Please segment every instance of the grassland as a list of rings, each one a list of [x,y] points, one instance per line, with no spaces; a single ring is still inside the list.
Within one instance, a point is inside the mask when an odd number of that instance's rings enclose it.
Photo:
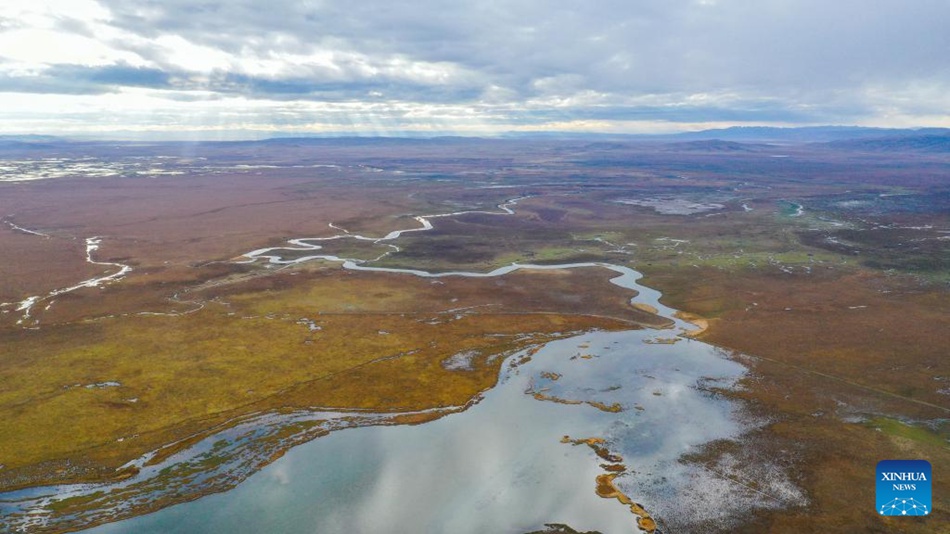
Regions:
[[[105,474],[139,455],[194,432],[196,427],[270,409],[313,406],[393,412],[462,405],[496,381],[502,355],[574,332],[594,328],[629,328],[655,317],[626,305],[629,296],[608,285],[609,272],[585,273],[549,271],[516,275],[504,280],[455,279],[436,284],[415,277],[349,272],[332,267],[286,271],[240,284],[223,284],[187,295],[204,306],[195,313],[95,318],[73,324],[7,332],[3,346],[5,364],[0,372],[0,406],[6,414],[0,439],[8,485],[53,481],[46,469],[29,469],[47,463],[89,466],[58,478],[87,478],[92,473]],[[480,354],[470,371],[450,370],[441,363],[455,354],[470,351]],[[542,287],[562,288],[546,298]],[[608,294],[602,301],[591,296]]]
[[[765,423],[741,443],[714,443],[689,460],[713,467],[728,454],[752,466],[760,456],[780,458],[809,498],[808,508],[762,511],[729,531],[847,530],[928,532],[934,523],[897,523],[873,514],[873,465],[882,458],[928,458],[938,473],[950,470],[948,427],[950,279],[947,161],[945,155],[858,155],[784,146],[785,159],[762,153],[676,153],[633,144],[505,143],[470,141],[463,156],[455,144],[335,145],[256,152],[253,157],[276,165],[335,164],[340,168],[272,168],[265,177],[243,173],[135,180],[79,178],[3,185],[0,208],[8,221],[46,237],[0,225],[0,302],[14,303],[103,273],[85,260],[82,244],[86,237],[104,236],[97,260],[127,263],[134,271],[118,283],[58,296],[49,309],[37,309],[38,329],[23,329],[12,303],[0,308],[0,489],[116,476],[115,468],[150,450],[257,412],[315,406],[393,412],[462,405],[496,381],[502,356],[580,330],[662,325],[648,310],[633,308],[605,270],[519,272],[498,278],[433,280],[394,274],[348,272],[326,261],[285,268],[233,263],[245,251],[284,245],[289,238],[335,236],[328,223],[371,236],[418,226],[412,215],[493,209],[504,200],[521,196],[516,215],[471,214],[435,219],[435,230],[400,237],[399,248],[374,265],[422,269],[487,271],[506,264],[599,261],[636,267],[664,296],[664,303],[709,322],[700,339],[722,346],[751,369],[741,390],[729,392]],[[390,247],[343,239],[323,242],[321,253],[372,259]],[[655,199],[720,206],[689,214],[662,213]],[[948,519],[950,485],[937,478],[934,522]],[[207,149],[205,156],[226,162],[248,157],[228,147]],[[470,369],[454,369],[443,363],[462,352],[477,354]],[[641,205],[617,203],[623,199],[652,199]]]

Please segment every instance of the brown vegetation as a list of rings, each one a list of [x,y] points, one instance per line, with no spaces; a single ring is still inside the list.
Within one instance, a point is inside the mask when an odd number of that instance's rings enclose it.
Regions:
[[[629,306],[630,295],[609,283],[606,269],[522,272],[491,279],[441,278],[349,272],[321,262],[284,269],[232,263],[236,256],[253,249],[284,244],[290,238],[334,235],[328,223],[371,236],[418,225],[410,216],[473,209],[492,211],[504,199],[523,196],[515,216],[474,214],[437,219],[434,231],[407,234],[382,265],[438,270],[467,269],[483,272],[505,264],[601,261],[634,267],[699,329],[689,334],[732,351],[752,372],[739,391],[727,392],[769,423],[737,444],[717,443],[688,461],[710,462],[723,453],[785,457],[811,502],[808,509],[769,510],[743,519],[738,531],[867,530],[931,531],[948,517],[950,487],[945,476],[934,480],[935,513],[924,521],[896,523],[873,513],[872,467],[880,458],[926,458],[938,473],[950,470],[947,418],[949,336],[948,261],[947,156],[938,154],[863,154],[782,146],[783,158],[769,158],[770,148],[726,154],[658,150],[648,145],[470,141],[464,152],[439,144],[290,146],[198,148],[198,155],[224,168],[233,161],[275,164],[263,173],[196,170],[182,177],[62,179],[0,184],[0,341],[0,489],[125,474],[112,471],[127,460],[182,437],[198,435],[243,414],[288,407],[362,408],[389,412],[463,404],[496,381],[501,356],[525,349],[575,330],[665,325],[649,308]],[[131,265],[134,271],[120,282],[59,295],[49,309],[37,309],[38,331],[19,328],[14,303],[111,271],[85,261],[84,238],[103,236],[95,259]],[[664,200],[723,206],[691,214],[662,214]],[[466,349],[478,355],[469,370],[448,370],[442,362]],[[598,491],[617,499],[613,467],[598,482]],[[606,462],[620,462],[600,443],[588,443]],[[314,163],[340,164],[338,168],[290,168]],[[413,414],[399,421],[418,424],[430,416]],[[161,153],[164,148],[129,147],[120,150]],[[617,204],[625,196],[639,203]]]

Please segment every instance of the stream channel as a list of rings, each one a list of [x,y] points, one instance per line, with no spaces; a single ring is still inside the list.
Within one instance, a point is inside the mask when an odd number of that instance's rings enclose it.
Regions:
[[[632,302],[652,306],[675,324],[670,330],[590,331],[557,341],[508,357],[496,386],[465,407],[446,408],[442,417],[422,425],[395,425],[391,414],[345,413],[322,411],[260,414],[226,427],[150,466],[148,455],[134,462],[142,471],[129,479],[115,483],[50,486],[0,494],[0,512],[12,531],[72,528],[122,518],[87,531],[98,533],[324,533],[355,532],[524,533],[544,529],[546,524],[565,524],[581,532],[625,533],[642,531],[629,505],[595,494],[596,479],[609,473],[594,446],[569,441],[602,438],[601,448],[621,457],[625,468],[612,480],[615,487],[638,504],[667,532],[709,523],[729,524],[754,508],[782,506],[781,492],[793,497],[796,491],[776,472],[772,488],[754,490],[736,478],[681,459],[713,440],[736,439],[755,424],[743,416],[742,405],[715,392],[735,387],[746,370],[716,347],[679,335],[693,327],[660,302],[660,292],[638,284],[641,274],[627,267],[609,264],[511,265],[487,273],[463,272],[442,273],[373,267],[359,261],[318,255],[282,260],[279,247],[249,252],[246,260],[285,264],[316,259],[339,261],[348,269],[405,273],[414,276],[501,276],[518,269],[606,268],[617,273],[612,283],[639,292]],[[79,516],[64,517],[49,512],[53,503],[77,495],[95,503]],[[168,496],[206,493],[219,492],[143,515],[137,515]],[[345,236],[388,244],[405,232],[431,229],[430,219],[466,212],[415,218],[423,227],[373,239],[344,232]],[[285,250],[319,250],[318,241],[340,237],[293,240]],[[296,445],[271,464],[267,459],[287,443]],[[499,215],[509,214],[517,199],[501,205]],[[301,422],[300,431],[287,437],[286,429]]]

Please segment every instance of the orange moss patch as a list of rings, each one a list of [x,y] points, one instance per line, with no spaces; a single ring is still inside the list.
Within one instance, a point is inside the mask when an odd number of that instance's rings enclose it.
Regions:
[[[569,405],[577,405],[586,404],[605,412],[612,413],[618,413],[623,411],[623,407],[618,403],[616,403],[609,405],[596,401],[586,401],[571,399],[566,399],[554,396],[547,395],[540,391],[529,392],[536,400],[552,402]]]
[[[568,443],[575,446],[580,445],[585,445],[592,449],[599,457],[608,462],[617,463],[624,461],[621,456],[612,453],[602,444],[606,443],[604,439],[595,437],[579,439],[573,439],[568,436],[564,436],[561,441],[563,443]]]
[[[591,406],[596,408],[602,411],[610,413],[618,413],[624,410],[622,405],[618,403],[614,403],[610,405],[605,404],[597,401],[587,401],[586,403]]]
[[[598,496],[608,499],[616,499],[621,503],[628,506],[630,510],[637,518],[637,525],[640,530],[644,532],[651,533],[655,532],[657,525],[650,515],[642,506],[631,499],[614,485],[613,481],[620,473],[608,473],[596,476],[596,492]]]
[[[544,401],[553,402],[561,404],[572,405],[579,405],[585,403],[579,400],[565,399],[552,396],[546,395],[540,392],[534,392],[532,396],[537,400]]]
[[[598,456],[611,464],[600,464],[603,469],[608,472],[597,476],[595,482],[595,491],[598,496],[608,499],[616,499],[622,504],[626,505],[637,518],[637,526],[642,532],[652,533],[656,531],[656,524],[648,512],[639,504],[635,502],[617,488],[613,481],[618,476],[626,471],[626,467],[621,464],[623,460],[621,456],[611,453],[605,446],[605,439],[596,437],[577,439],[573,439],[569,436],[565,436],[561,439],[562,443],[575,445],[585,445],[592,449]]]

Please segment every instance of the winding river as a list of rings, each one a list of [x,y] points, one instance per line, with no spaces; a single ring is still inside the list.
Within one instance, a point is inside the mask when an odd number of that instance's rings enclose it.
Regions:
[[[98,235],[85,239],[86,262],[90,264],[105,267],[119,268],[119,270],[112,273],[84,280],[72,286],[56,289],[44,295],[31,296],[17,303],[0,303],[0,309],[15,306],[14,311],[23,313],[16,324],[25,328],[38,328],[39,320],[31,315],[36,305],[45,301],[47,310],[53,305],[55,297],[84,288],[94,288],[120,280],[133,270],[129,265],[119,263],[98,261],[93,258],[93,254],[98,250],[103,238]],[[8,225],[15,230],[25,233],[47,238],[51,237],[47,234],[24,228],[7,221]]]
[[[132,462],[142,470],[129,479],[117,483],[53,486],[0,494],[0,511],[11,530],[86,524],[130,515],[130,502],[142,510],[172,494],[221,492],[92,529],[95,533],[420,532],[473,533],[496,532],[524,533],[544,529],[546,524],[564,524],[580,531],[611,533],[651,531],[622,500],[597,495],[606,476],[616,489],[668,531],[690,530],[701,524],[731,525],[751,510],[789,505],[802,497],[781,470],[765,461],[756,469],[769,475],[754,488],[743,480],[742,468],[720,462],[715,469],[682,459],[714,440],[737,439],[757,423],[743,416],[742,405],[715,392],[734,387],[746,370],[716,347],[677,334],[692,328],[660,301],[660,292],[638,284],[640,273],[624,266],[601,263],[546,265],[513,264],[488,272],[441,272],[373,267],[370,262],[319,254],[284,260],[280,251],[318,251],[323,240],[351,238],[392,245],[404,233],[431,230],[433,218],[465,215],[458,212],[415,218],[420,228],[395,231],[380,238],[357,236],[331,224],[342,233],[333,237],[295,239],[287,246],[247,252],[246,260],[285,265],[318,259],[340,262],[345,269],[396,273],[425,277],[495,277],[521,269],[605,268],[617,273],[612,283],[638,292],[632,303],[651,306],[674,323],[674,329],[583,333],[510,356],[503,366],[498,385],[467,406],[444,408],[439,419],[422,425],[400,425],[393,415],[320,411],[260,414],[216,431],[151,466],[149,461],[158,451]],[[96,502],[84,516],[63,518],[48,511],[69,496]],[[276,450],[297,444],[282,457],[267,465]],[[517,198],[500,206],[499,215],[511,214]]]

